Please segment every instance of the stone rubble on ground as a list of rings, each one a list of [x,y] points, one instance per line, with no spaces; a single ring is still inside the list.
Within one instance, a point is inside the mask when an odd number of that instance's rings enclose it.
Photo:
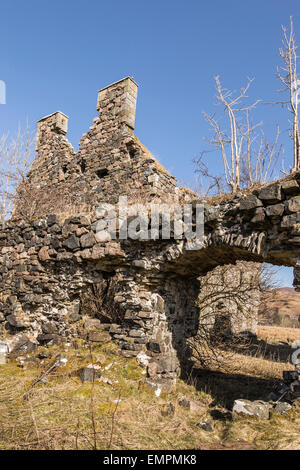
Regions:
[[[214,431],[212,423],[208,420],[206,420],[201,422],[200,422],[196,425],[200,428],[208,432],[212,432]]]
[[[259,418],[264,420],[268,420],[270,416],[270,411],[272,407],[270,403],[259,400],[252,401],[243,399],[236,399],[234,403],[232,411],[237,414],[243,414],[251,416],[255,416]]]
[[[203,407],[204,408],[202,404],[183,396],[184,397],[180,397],[178,400],[179,405],[183,407],[188,409],[193,412],[199,412],[203,411]]]
[[[97,379],[101,379],[101,368],[99,365],[95,364],[90,364],[81,369],[81,370],[79,374],[79,377],[82,382],[82,383],[89,382],[93,382]]]
[[[289,411],[292,407],[292,405],[288,403],[284,402],[278,402],[273,409],[274,411],[282,415],[285,415],[287,411]]]
[[[243,414],[251,416],[255,416],[263,420],[267,420],[271,417],[273,413],[277,413],[283,415],[287,414],[288,411],[292,409],[292,405],[286,402],[271,403],[260,400],[253,401],[242,399],[238,399],[234,401],[233,409],[232,410],[234,415]]]

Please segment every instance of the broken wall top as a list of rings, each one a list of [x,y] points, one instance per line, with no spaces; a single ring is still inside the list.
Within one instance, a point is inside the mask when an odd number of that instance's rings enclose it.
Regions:
[[[30,219],[53,213],[63,213],[67,215],[91,212],[101,202],[116,203],[120,195],[125,195],[134,202],[169,201],[178,201],[178,192],[176,179],[168,173],[139,141],[133,133],[134,129],[137,92],[137,85],[130,76],[106,87],[98,92],[97,107],[100,115],[94,119],[93,124],[80,140],[78,153],[66,138],[68,127],[68,117],[60,110],[38,121],[36,148],[37,155],[28,174],[27,180],[20,186],[18,200],[14,210],[14,217],[25,216]]]

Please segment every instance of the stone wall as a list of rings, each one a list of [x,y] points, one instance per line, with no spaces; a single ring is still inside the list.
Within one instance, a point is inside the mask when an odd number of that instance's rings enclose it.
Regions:
[[[0,298],[0,329],[11,350],[25,350],[39,343],[46,344],[74,336],[84,337],[92,341],[103,341],[111,337],[118,343],[123,355],[134,356],[143,353],[148,363],[148,378],[159,377],[163,380],[173,378],[188,359],[186,340],[196,334],[208,278],[232,287],[242,272],[246,273],[246,301],[238,303],[231,299],[213,306],[213,313],[229,313],[230,327],[233,332],[248,331],[255,332],[255,319],[258,300],[256,288],[247,290],[257,268],[254,263],[268,262],[295,266],[295,283],[300,285],[299,254],[300,175],[296,174],[251,192],[226,197],[221,201],[198,201],[193,191],[176,188],[176,181],[155,159],[133,134],[137,86],[131,78],[126,78],[100,91],[98,97],[99,116],[81,140],[77,153],[66,139],[67,117],[59,111],[40,120],[38,124],[37,143],[38,154],[25,182],[21,185],[13,216],[0,230],[1,291]],[[98,239],[96,235],[96,209],[100,202],[115,204],[121,194],[133,202],[155,201],[172,203],[201,202],[205,207],[205,234],[202,246],[194,250],[188,250],[189,241],[176,239],[151,241]],[[249,311],[249,305],[254,306],[250,316],[239,315],[241,303]],[[219,266],[230,265],[230,275],[223,278]],[[240,260],[247,265],[235,266]]]
[[[180,355],[184,350],[185,338],[192,336],[197,330],[197,309],[194,304],[199,291],[199,282],[178,278],[174,280],[164,275],[160,277],[149,263],[149,272],[145,272],[145,260],[157,251],[147,247],[147,253],[142,253],[138,242],[132,245],[125,242],[121,244],[117,242],[99,243],[95,236],[93,220],[86,216],[72,217],[61,223],[56,215],[29,223],[21,220],[6,223],[0,234],[1,271],[0,318],[0,331],[11,351],[28,351],[37,344],[53,344],[72,337],[79,337],[92,341],[106,341],[109,334],[119,345],[124,356],[131,357],[142,351],[146,353],[149,363],[149,378],[157,375],[173,379],[178,369]],[[85,302],[84,295],[90,296],[90,286],[97,286],[101,293],[101,310],[95,314]]]
[[[96,341],[106,340],[109,333],[120,346],[122,353],[128,356],[135,356],[141,352],[147,355],[149,380],[158,375],[163,380],[176,377],[180,362],[183,366],[188,357],[185,341],[197,332],[199,317],[197,302],[200,290],[199,276],[203,276],[220,266],[240,260],[254,262],[270,262],[295,266],[295,286],[299,283],[299,267],[296,261],[300,258],[299,229],[296,221],[298,216],[300,189],[297,181],[300,175],[263,187],[257,194],[238,195],[215,206],[207,205],[205,212],[205,230],[204,245],[196,250],[188,250],[188,240],[173,240],[142,241],[130,240],[105,242],[97,240],[96,233],[95,216],[75,216],[62,220],[55,214],[29,222],[22,219],[7,221],[0,231],[1,274],[0,319],[2,334],[11,350],[34,347],[37,342],[46,344],[77,335]],[[98,285],[102,293],[102,309],[96,318],[85,311],[82,298],[92,285]],[[257,210],[265,217],[263,226],[256,220]],[[106,313],[107,320],[99,320]],[[282,210],[278,216],[279,205]]]
[[[206,205],[205,214],[205,233],[203,246],[196,250],[188,250],[188,240],[168,240],[146,241],[129,240],[102,242],[95,236],[96,216],[75,216],[61,220],[56,214],[29,222],[21,219],[16,219],[6,222],[0,231],[1,290],[0,303],[0,321],[2,334],[11,350],[34,347],[37,342],[46,344],[73,336],[80,336],[95,341],[106,340],[109,334],[119,344],[123,355],[134,356],[142,352],[147,356],[149,380],[158,375],[162,379],[175,378],[179,365],[183,366],[188,358],[186,339],[197,333],[199,318],[199,309],[197,305],[200,289],[199,279],[219,267],[240,260],[250,262],[270,262],[295,266],[295,286],[299,284],[299,268],[297,261],[300,257],[299,228],[296,222],[298,216],[300,189],[297,181],[300,175],[264,187],[260,190],[245,196],[241,194],[214,206]],[[83,295],[96,284],[103,294],[101,312],[91,316],[84,308]],[[257,219],[258,210],[265,218],[263,226]]]

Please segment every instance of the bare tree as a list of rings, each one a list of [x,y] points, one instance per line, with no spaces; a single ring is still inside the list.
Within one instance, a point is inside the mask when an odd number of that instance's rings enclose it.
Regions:
[[[207,197],[212,191],[216,189],[218,196],[224,192],[225,186],[224,182],[223,175],[215,175],[211,173],[207,164],[204,160],[204,158],[207,152],[203,151],[198,159],[194,160],[194,162],[197,165],[196,172],[200,174],[205,180],[210,182],[207,188],[205,189],[202,180],[200,188],[195,188],[195,192],[202,197]]]
[[[199,308],[199,326],[197,335],[188,341],[194,359],[204,367],[214,366],[224,367],[227,361],[231,359],[232,355],[239,347],[243,349],[249,345],[249,333],[253,333],[256,323],[259,304],[259,291],[257,287],[260,281],[260,271],[257,266],[250,263],[240,262],[238,266],[229,265],[217,267],[200,279],[201,289],[197,304]]]
[[[292,17],[290,17],[290,27],[289,32],[285,26],[282,26],[282,31],[283,35],[282,42],[282,46],[279,50],[279,53],[284,65],[277,69],[277,75],[283,85],[283,89],[279,90],[282,92],[287,91],[289,96],[287,101],[281,101],[280,103],[287,106],[288,109],[292,115],[292,128],[290,134],[293,141],[293,166],[292,171],[296,171],[300,169],[300,148],[299,129],[298,106],[298,100],[299,80],[297,76],[297,45],[295,39],[293,23]]]
[[[191,348],[194,360],[203,367],[210,367],[225,368],[236,352],[247,352],[253,340],[253,335],[258,319],[258,312],[263,310],[264,305],[261,304],[261,293],[268,301],[274,297],[275,289],[278,285],[276,281],[277,268],[273,265],[244,262],[240,262],[236,265],[219,266],[200,278],[201,288],[197,303],[199,310],[199,324],[197,336],[189,339],[188,343]]]
[[[251,187],[258,184],[264,184],[273,177],[276,164],[279,160],[280,155],[282,151],[282,146],[278,144],[280,133],[279,128],[277,125],[276,134],[274,139],[271,143],[266,139],[262,127],[253,125],[250,121],[249,111],[246,109],[245,116],[245,130],[241,129],[241,132],[246,143],[246,150],[242,152],[240,164],[240,175],[241,187],[244,188]]]
[[[11,215],[17,195],[17,188],[24,179],[34,153],[34,138],[27,124],[25,131],[22,132],[20,126],[19,127],[15,138],[9,138],[9,135],[3,135],[0,139],[0,221],[2,222],[8,218]]]
[[[204,152],[196,161],[196,171],[209,180],[214,180],[209,189],[216,188],[221,195],[225,186],[233,193],[241,189],[265,182],[272,176],[275,165],[278,160],[281,150],[278,146],[279,128],[273,142],[269,143],[265,137],[260,123],[253,123],[251,117],[251,111],[258,105],[259,99],[249,104],[244,104],[253,79],[248,79],[247,85],[235,96],[232,91],[223,88],[218,75],[215,79],[216,85],[216,95],[218,102],[224,108],[225,122],[221,123],[216,114],[203,113],[206,120],[212,128],[213,134],[207,141],[219,150],[222,162],[223,175],[219,176],[213,175],[208,171],[208,167],[203,158]]]
[[[263,294],[270,291],[273,291],[279,287],[279,282],[277,278],[279,270],[278,266],[275,266],[267,263],[263,263],[262,265],[260,281],[259,286],[261,293]]]

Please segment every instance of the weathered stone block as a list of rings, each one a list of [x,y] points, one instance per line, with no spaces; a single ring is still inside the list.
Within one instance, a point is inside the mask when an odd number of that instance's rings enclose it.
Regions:
[[[100,330],[101,324],[101,323],[99,319],[88,318],[84,320],[84,328],[88,330],[89,329],[94,329],[99,328]]]
[[[42,330],[44,334],[56,334],[58,332],[57,327],[54,322],[43,322],[42,325]]]
[[[6,317],[6,321],[12,326],[18,328],[25,328],[29,326],[29,320],[28,316],[23,313],[25,312],[17,311]]]
[[[16,354],[23,353],[29,353],[35,350],[38,344],[38,340],[37,342],[31,335],[24,333],[22,333],[15,336],[11,339],[7,341],[8,352],[11,354],[12,353]]]
[[[264,222],[265,218],[265,211],[263,207],[258,207],[255,211],[255,213],[252,219],[251,218],[251,223],[256,224],[260,224]]]
[[[161,347],[160,343],[156,342],[152,342],[152,341],[147,344],[147,349],[152,352],[156,353],[160,353],[161,351]]]
[[[175,386],[175,380],[174,380],[167,378],[159,378],[155,377],[153,378],[149,378],[145,379],[144,383],[146,387],[153,391],[156,396],[158,397],[160,396],[162,392],[168,393],[174,390]]]
[[[105,243],[111,241],[112,238],[111,237],[110,233],[107,231],[100,231],[95,234],[95,235],[97,242],[101,243]]]
[[[158,366],[157,362],[153,361],[152,361],[148,363],[147,368],[147,373],[148,377],[153,377],[157,376],[158,370]]]
[[[101,331],[101,330],[99,331],[89,331],[88,336],[89,341],[96,342],[109,342],[111,339],[111,337],[109,333],[105,331]]]
[[[300,196],[296,196],[287,201],[286,205],[287,207],[288,212],[300,212]]]
[[[211,422],[212,421],[206,420],[201,422],[200,422],[196,425],[200,428],[208,432],[213,432],[214,430],[213,426]]]
[[[75,235],[71,235],[70,237],[66,239],[63,243],[64,246],[71,250],[74,250],[80,248],[80,245],[79,240]]]
[[[286,412],[292,409],[292,407],[289,403],[283,402],[278,402],[274,408],[274,412],[279,414],[284,415],[288,413]]]
[[[123,350],[120,353],[120,355],[126,358],[132,358],[137,356],[139,352],[139,351]]]
[[[288,229],[293,227],[293,225],[297,223],[297,218],[296,214],[291,214],[293,215],[284,216],[282,219],[280,226],[283,228],[288,228]]]
[[[283,214],[284,210],[284,204],[274,204],[276,205],[267,206],[265,209],[266,215],[269,217],[279,217]]]
[[[239,204],[239,209],[242,211],[250,210],[263,206],[262,202],[254,195],[250,194],[251,195],[248,195],[242,199],[241,200]]]
[[[72,312],[69,316],[69,321],[72,322],[76,322],[80,320],[81,318],[81,317],[78,313]]]
[[[219,216],[220,212],[220,208],[218,207],[209,207],[205,209],[205,222],[212,222],[216,220]]]
[[[133,329],[129,331],[129,336],[131,337],[135,337],[139,338],[145,335],[144,331],[141,329]]]
[[[125,302],[126,298],[124,296],[120,295],[116,295],[114,298],[114,302],[119,303],[121,303]]]
[[[46,261],[50,259],[51,259],[48,252],[48,248],[45,246],[43,247],[39,250],[38,256],[41,261]]]
[[[204,405],[184,396],[182,397],[180,397],[178,401],[179,405],[190,410],[190,411],[199,413],[204,411],[205,407]]]
[[[260,199],[266,202],[273,203],[280,202],[282,199],[281,185],[279,183],[276,183],[266,186],[260,190],[258,195],[259,199]]]
[[[109,333],[116,334],[120,334],[122,332],[122,328],[121,325],[115,324],[111,324],[111,326],[109,328]]]
[[[147,268],[147,262],[145,260],[141,260],[137,259],[132,262],[132,264],[133,266],[138,268],[145,269]]]
[[[91,259],[92,257],[92,251],[89,249],[85,249],[79,252],[79,253],[82,259]]]
[[[139,311],[138,313],[134,312],[136,317],[143,319],[151,319],[155,317],[155,313],[153,312]]]
[[[89,364],[89,365],[83,368],[79,373],[79,377],[82,382],[82,383],[89,382],[93,382],[101,377],[101,368],[99,365],[95,364]]]
[[[257,417],[264,420],[268,420],[270,416],[270,411],[272,407],[270,403],[258,400],[253,402],[245,399],[239,399],[234,401],[233,409],[233,413],[240,414],[244,414]]]
[[[62,236],[65,238],[70,237],[68,236],[76,231],[76,226],[72,225],[73,224],[67,223],[65,222],[62,228]]]
[[[81,236],[80,241],[81,246],[84,250],[86,248],[90,248],[94,246],[96,242],[94,234],[90,232],[90,233],[85,234]]]
[[[42,344],[58,344],[63,340],[56,334],[39,334],[37,337],[38,342]]]
[[[178,362],[177,358],[173,355],[163,355],[161,354],[158,358],[157,360],[158,366],[157,372],[160,373],[172,372],[176,372],[178,368]]]
[[[165,312],[164,311],[164,300],[161,296],[157,294],[156,301],[156,309],[161,313]]]
[[[281,184],[281,186],[285,194],[289,195],[294,194],[296,194],[300,192],[300,188],[298,183],[296,180],[292,179],[292,180],[283,181]]]
[[[47,217],[47,223],[49,227],[55,224],[58,224],[59,223],[59,219],[57,215],[53,214],[52,214]]]
[[[91,224],[90,217],[88,216],[79,216],[79,222],[77,222],[81,225],[86,227],[90,225]]]

